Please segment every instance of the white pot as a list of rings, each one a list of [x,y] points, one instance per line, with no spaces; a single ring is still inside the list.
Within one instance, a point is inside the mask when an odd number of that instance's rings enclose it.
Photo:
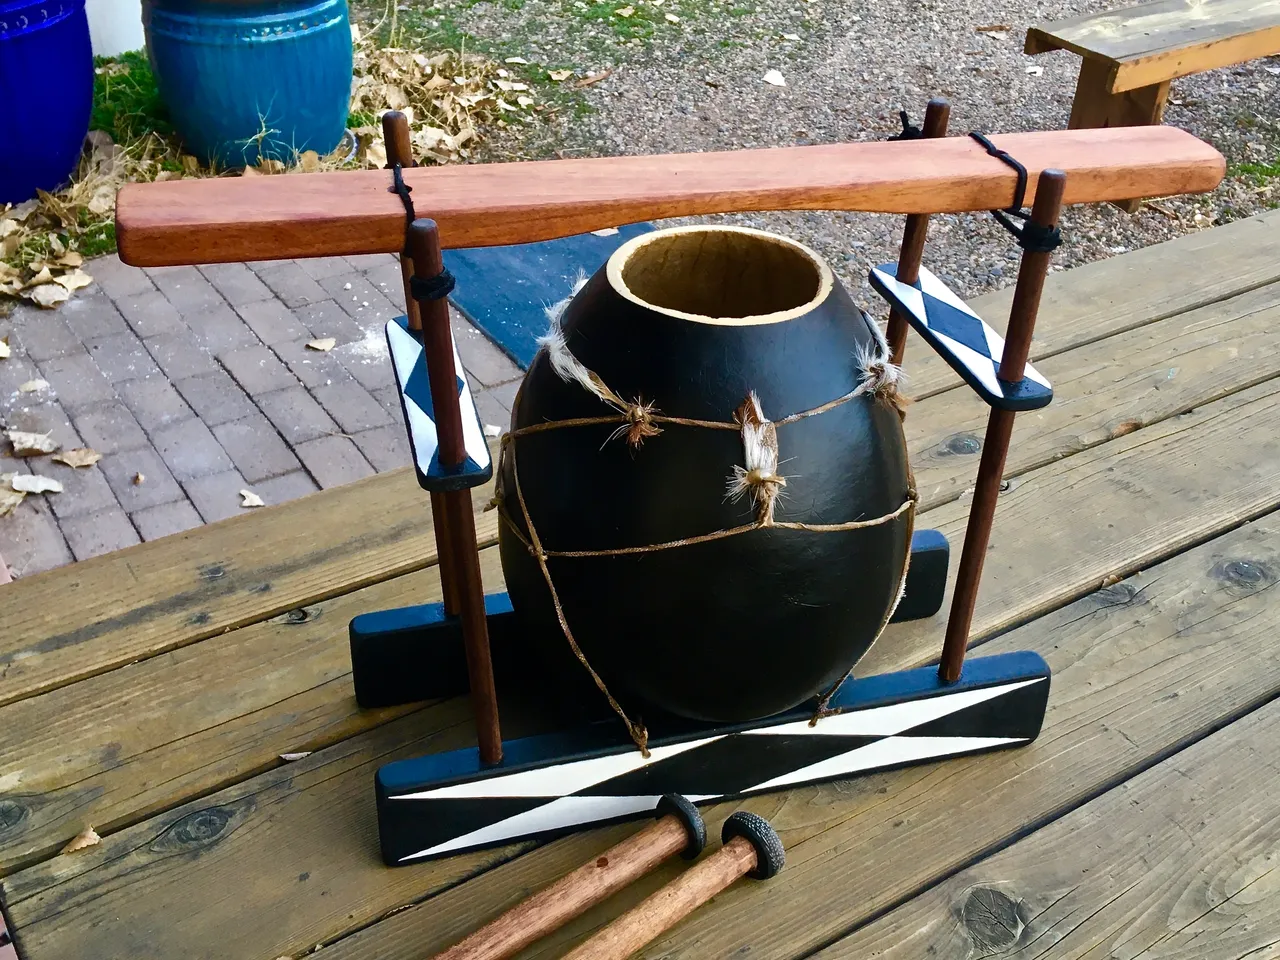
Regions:
[[[141,0],[87,0],[86,6],[94,55],[100,56],[114,56],[124,52],[143,49],[146,44],[142,25]]]

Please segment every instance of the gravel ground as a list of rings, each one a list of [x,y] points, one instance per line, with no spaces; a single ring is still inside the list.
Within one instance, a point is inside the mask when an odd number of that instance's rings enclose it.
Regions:
[[[1116,0],[1031,4],[997,0],[888,0],[839,3],[829,0],[741,0],[721,4],[700,0],[630,0],[631,18],[609,15],[626,0],[484,0],[440,0],[423,15],[445,20],[496,54],[523,56],[536,65],[574,68],[580,77],[612,69],[610,76],[576,93],[586,105],[561,92],[558,116],[538,124],[495,131],[486,153],[489,159],[698,151],[878,139],[898,131],[897,110],[905,107],[918,122],[928,97],[941,94],[952,102],[952,134],[1065,128],[1080,59],[1063,51],[1032,58],[1021,53],[1027,26],[1118,6]],[[1055,270],[1101,259],[1276,206],[1265,177],[1237,171],[1241,163],[1275,164],[1280,143],[1280,57],[1174,81],[1165,120],[1211,142],[1227,156],[1233,175],[1208,196],[1165,199],[1130,216],[1108,204],[1073,208],[1064,217],[1064,243],[1055,256]],[[775,230],[812,245],[827,258],[853,290],[864,288],[868,266],[896,258],[902,218],[859,214],[805,212],[737,215],[724,220]],[[1005,285],[1016,275],[1017,247],[987,214],[936,216],[925,262],[967,296]],[[784,74],[785,88],[761,82],[771,68]],[[979,32],[992,25],[1008,25],[1008,31]]]

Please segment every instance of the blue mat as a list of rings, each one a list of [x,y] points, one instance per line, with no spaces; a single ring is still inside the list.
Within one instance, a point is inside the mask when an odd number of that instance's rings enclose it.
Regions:
[[[443,261],[458,283],[450,300],[525,370],[538,350],[536,340],[548,329],[544,308],[567,297],[580,270],[590,277],[621,244],[655,228],[649,223],[621,226],[616,234],[602,237],[591,233],[531,244],[445,251]]]

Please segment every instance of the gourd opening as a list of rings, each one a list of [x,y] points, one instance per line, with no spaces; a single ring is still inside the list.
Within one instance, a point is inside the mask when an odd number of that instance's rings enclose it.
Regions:
[[[608,264],[609,281],[620,294],[635,302],[671,315],[699,322],[728,325],[764,324],[787,320],[806,313],[825,299],[834,281],[828,267],[812,250],[791,240],[765,232],[738,227],[698,226],[656,231],[634,239],[615,252]]]

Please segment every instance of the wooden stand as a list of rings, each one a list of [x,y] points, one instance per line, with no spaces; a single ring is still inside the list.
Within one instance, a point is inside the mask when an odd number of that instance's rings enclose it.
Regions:
[[[920,263],[929,213],[1005,209],[1016,191],[1016,172],[969,139],[935,136],[911,141],[700,154],[405,169],[403,179],[433,220],[414,219],[404,260],[410,310],[386,328],[420,484],[432,494],[446,603],[372,614],[351,624],[353,672],[362,705],[471,692],[479,747],[385,764],[374,781],[382,856],[387,864],[400,864],[652,814],[656,797],[675,792],[707,802],[1028,743],[1039,734],[1049,690],[1049,668],[1032,652],[963,659],[1014,412],[1041,407],[1053,398],[1049,383],[1026,361],[1048,253],[1025,254],[1006,342]],[[759,209],[835,209],[911,214],[898,263],[873,268],[870,280],[893,309],[893,350],[900,356],[906,321],[993,408],[940,670],[927,667],[848,681],[815,723],[813,703],[754,723],[716,726],[650,717],[649,753],[637,750],[616,718],[502,743],[489,634],[501,653],[519,632],[506,596],[482,594],[470,490],[492,477],[492,462],[451,337],[440,256],[441,236],[452,247],[531,242],[646,219]],[[116,207],[121,258],[140,266],[405,251],[406,210],[385,170],[292,177],[178,181],[123,187]],[[997,144],[1024,165],[1037,225],[1052,224],[1061,204],[1212,190],[1226,167],[1219,153],[1180,130],[1144,127],[999,136]],[[941,603],[947,544],[926,537],[911,571],[932,568],[937,596],[908,586],[908,604],[927,617]],[[408,168],[408,137],[400,119],[387,119],[388,157]],[[925,122],[929,133],[944,132],[946,104],[934,103]]]

